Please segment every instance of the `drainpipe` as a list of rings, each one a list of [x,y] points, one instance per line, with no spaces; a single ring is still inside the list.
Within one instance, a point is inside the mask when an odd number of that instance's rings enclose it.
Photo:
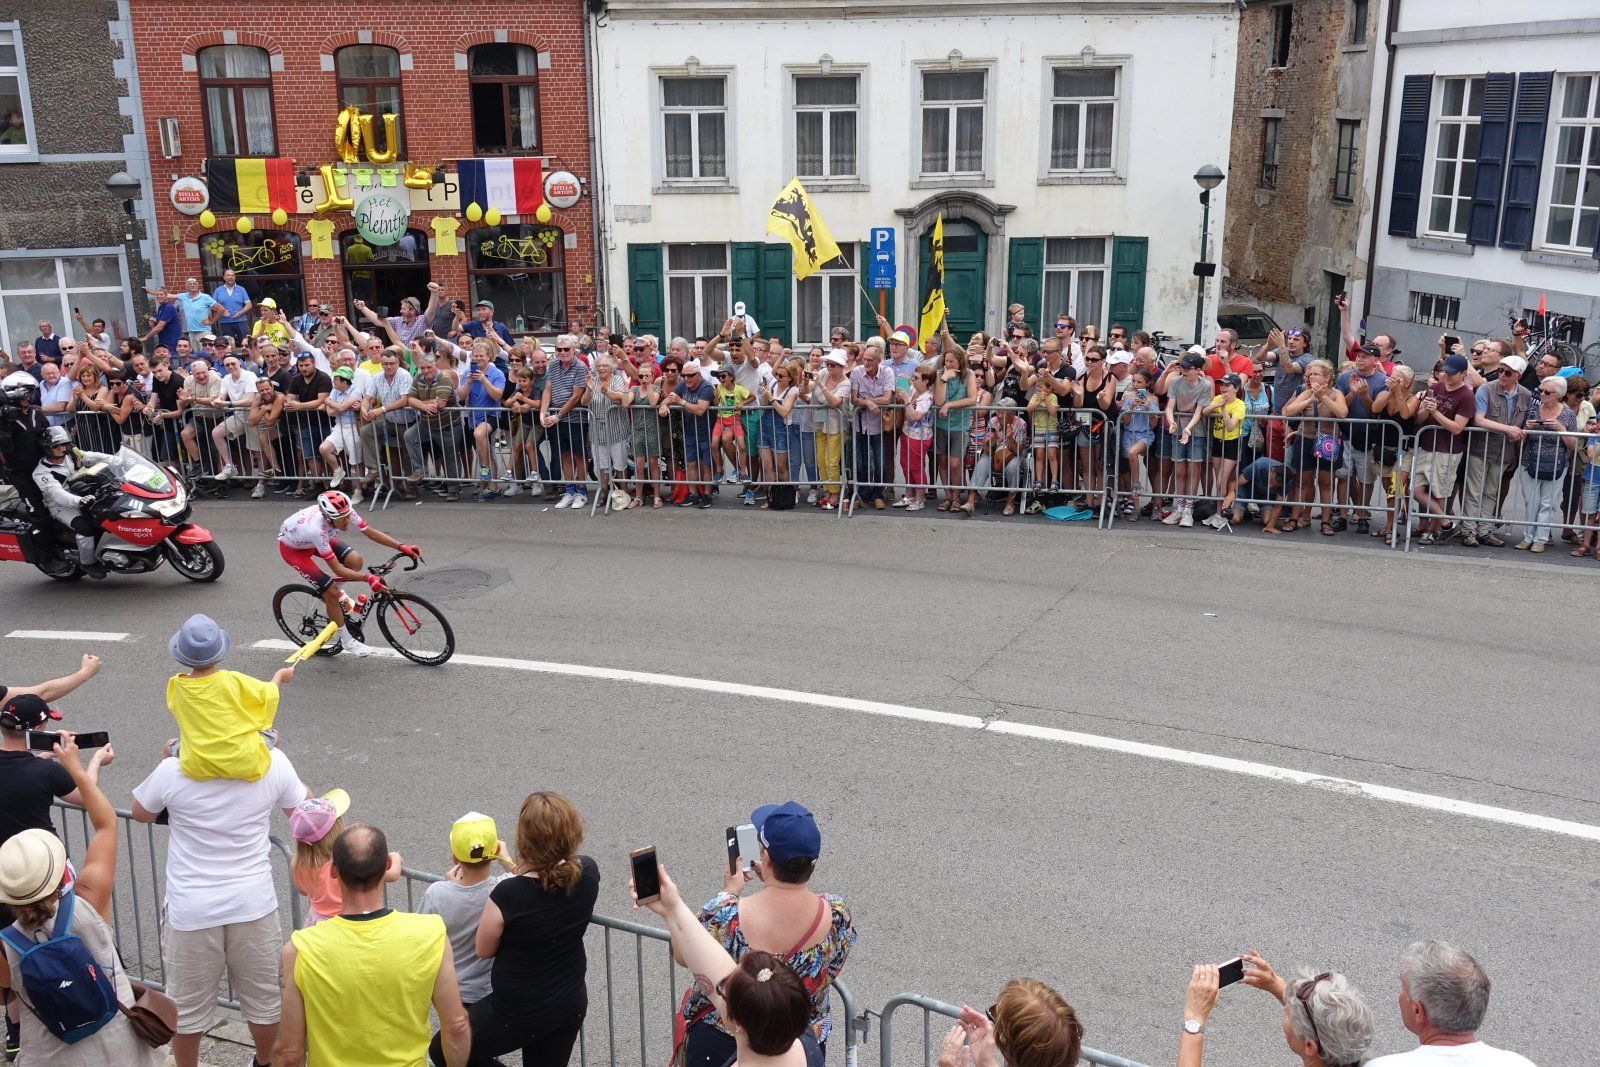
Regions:
[[[1372,304],[1372,294],[1376,276],[1378,229],[1383,197],[1387,139],[1396,63],[1396,48],[1393,41],[1398,25],[1401,0],[1389,0],[1389,4],[1384,35],[1384,45],[1387,53],[1380,123],[1378,130],[1378,151],[1372,200],[1371,225],[1369,230],[1366,263],[1365,291],[1360,322],[1364,322],[1368,317]]]
[[[606,266],[608,251],[601,219],[605,200],[603,165],[597,148],[600,114],[596,68],[598,61],[598,46],[595,33],[595,19],[603,12],[604,0],[587,0],[580,5],[585,47],[585,88],[588,117],[588,143],[590,175],[591,214],[597,323],[609,333],[611,328],[606,280]]]

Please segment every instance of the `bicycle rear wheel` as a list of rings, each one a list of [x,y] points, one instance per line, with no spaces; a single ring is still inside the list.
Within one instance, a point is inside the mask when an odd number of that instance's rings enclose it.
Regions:
[[[317,636],[329,623],[325,605],[320,595],[308,585],[289,584],[279,588],[273,597],[273,610],[281,631],[296,645],[303,646]],[[341,650],[337,641],[329,640],[315,654],[321,656],[334,656]]]
[[[421,596],[403,592],[389,594],[381,598],[376,608],[377,622],[386,640],[405,658],[422,665],[441,665],[453,656],[455,645],[453,630],[441,612]]]

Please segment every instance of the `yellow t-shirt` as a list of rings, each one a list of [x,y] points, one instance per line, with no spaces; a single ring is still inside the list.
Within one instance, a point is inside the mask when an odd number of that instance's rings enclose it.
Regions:
[[[260,337],[265,336],[279,347],[286,346],[289,341],[289,332],[286,324],[281,321],[269,322],[263,319],[256,322],[251,329],[252,336]]]
[[[718,385],[714,389],[717,416],[730,418],[740,415],[740,407],[753,395],[743,386],[735,385],[730,388]]]
[[[193,781],[228,778],[256,781],[265,776],[271,762],[268,748],[259,731],[272,727],[279,702],[279,687],[234,671],[222,670],[198,678],[182,673],[170,677],[166,692],[169,710],[178,724],[180,736],[179,758],[181,771]]]
[[[1233,401],[1225,403],[1211,418],[1211,438],[1218,440],[1231,441],[1239,438],[1247,411],[1245,401],[1236,397]],[[1224,417],[1239,420],[1231,431],[1226,429]]]
[[[416,1067],[425,1063],[432,1031],[429,1015],[432,988],[447,949],[444,922],[439,916],[394,912],[376,918],[357,920],[337,916],[291,935],[297,952],[293,977],[304,1001],[308,1067]]]
[[[1053,391],[1043,390],[1043,398],[1031,412],[1031,427],[1034,433],[1055,432],[1059,426],[1058,412],[1060,403],[1059,398]],[[1034,397],[1029,397],[1030,403]],[[1036,389],[1036,393],[1041,391]]]
[[[364,370],[375,379],[381,374],[383,369],[381,363],[370,360],[365,360],[358,364],[358,369]]]

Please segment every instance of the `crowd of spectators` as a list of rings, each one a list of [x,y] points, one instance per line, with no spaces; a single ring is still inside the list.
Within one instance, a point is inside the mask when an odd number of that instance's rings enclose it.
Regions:
[[[222,666],[231,641],[211,619],[196,614],[171,637],[169,651],[182,670],[170,680],[167,697],[179,734],[133,793],[133,819],[167,824],[162,940],[165,997],[131,982],[118,955],[110,898],[116,879],[119,822],[97,779],[114,758],[108,745],[83,766],[75,734],[59,730],[51,753],[29,752],[25,736],[61,718],[51,704],[92,679],[100,663],[90,655],[72,675],[34,686],[0,687],[0,867],[8,1055],[26,1067],[155,1067],[169,1043],[178,1067],[197,1067],[202,1036],[213,1024],[219,985],[226,977],[249,1029],[259,1067],[488,1064],[515,1050],[527,1067],[566,1067],[589,1010],[585,935],[601,899],[601,866],[582,852],[583,819],[564,796],[540,790],[523,800],[509,846],[490,816],[471,811],[448,827],[449,874],[429,886],[414,914],[389,907],[384,886],[400,876],[402,860],[372,823],[344,823],[352,798],[339,788],[314,796],[278,743],[273,721],[290,668],[264,682]],[[665,921],[674,959],[694,976],[673,1017],[673,1063],[681,1067],[821,1067],[834,1026],[828,994],[856,944],[857,931],[843,899],[809,888],[822,854],[821,830],[813,813],[792,800],[753,811],[759,858],[730,854],[722,891],[696,912],[685,903],[664,866],[656,866],[660,894],[633,898]],[[1423,941],[1405,950],[1398,972],[1400,1018],[1418,1047],[1372,1060],[1375,1013],[1347,974],[1301,969],[1284,978],[1254,949],[1242,955],[1234,978],[1282,1002],[1282,1038],[1306,1067],[1531,1067],[1528,1060],[1477,1037],[1489,1002],[1490,979],[1469,953],[1444,941]],[[941,1067],[1072,1067],[1082,1054],[1085,1025],[1064,995],[1033,978],[1008,982],[986,1013],[965,1006],[939,1048]],[[1216,964],[1195,966],[1176,1025],[1179,1067],[1199,1067],[1223,972]],[[285,813],[297,845],[293,883],[312,905],[309,921],[284,940],[271,863],[270,824],[274,808]],[[93,832],[76,868],[53,829],[52,806],[57,797],[84,807]],[[62,974],[96,986],[103,1000],[64,1002],[51,988]],[[31,971],[23,952],[70,969]],[[162,1019],[160,1027],[136,1019],[135,1007]]]
[[[587,508],[592,490],[612,509],[713,506],[716,497],[764,509],[934,508],[959,515],[1115,511],[1117,521],[1231,528],[1258,521],[1263,533],[1368,534],[1395,542],[1409,523],[1419,541],[1546,551],[1558,529],[1574,555],[1595,557],[1600,511],[1600,387],[1548,352],[1529,365],[1522,336],[1455,343],[1415,369],[1383,333],[1363,342],[1347,329],[1344,351],[1316,355],[1304,330],[1276,331],[1252,353],[1224,328],[1213,347],[1174,351],[1115,324],[1106,335],[1063,314],[1040,339],[1014,313],[1003,335],[923,338],[879,318],[876,334],[858,340],[835,328],[828,343],[795,350],[750,330],[748,316],[730,317],[716,336],[693,339],[580,332],[541,342],[515,337],[481,300],[470,317],[464,301],[408,298],[394,317],[357,304],[363,321],[352,322],[321,301],[294,319],[227,279],[215,292],[160,293],[154,332],[110,350],[103,327],[23,345],[15,368],[0,356],[0,376],[19,368],[38,380],[38,405],[50,424],[68,426],[79,446],[104,453],[126,443],[214,488],[232,483],[306,498],[325,486],[412,499],[426,491],[448,500],[540,495],[559,509]]]

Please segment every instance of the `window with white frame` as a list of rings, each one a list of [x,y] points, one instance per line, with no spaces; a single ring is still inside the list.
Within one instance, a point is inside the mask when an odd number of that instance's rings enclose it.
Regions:
[[[1052,71],[1050,172],[1110,171],[1113,166],[1120,69],[1115,67],[1059,67]]]
[[[924,71],[922,75],[922,96],[921,171],[924,176],[980,176],[984,169],[984,133],[987,75],[986,70],[968,71]]]
[[[664,150],[664,177],[670,182],[723,182],[727,180],[727,78],[720,76],[664,77],[660,78]]]
[[[55,333],[70,336],[79,332],[71,316],[76,308],[87,322],[103,318],[114,340],[137,334],[129,326],[121,256],[114,254],[61,257],[0,258],[0,346],[14,354],[19,345],[40,336],[39,324],[49,321]]]
[[[858,310],[856,244],[840,244],[840,256],[824,263],[819,272],[795,283],[794,305],[796,309],[794,332],[796,346],[826,342],[833,327],[843,327],[851,337],[857,336]]]
[[[15,23],[9,24],[0,23],[0,124],[0,159],[35,155],[38,147],[31,121],[31,109],[22,49],[21,30]]]
[[[722,244],[671,244],[666,246],[666,267],[668,298],[667,332],[669,336],[709,337],[718,333],[731,312],[728,248]]]
[[[802,177],[837,179],[854,178],[859,174],[857,144],[859,94],[859,77],[854,74],[838,75],[796,75],[794,81],[795,107],[795,172]]]
[[[1048,315],[1072,315],[1079,326],[1104,323],[1109,239],[1102,237],[1046,238],[1043,291],[1043,308]]]
[[[1545,228],[1545,244],[1550,247],[1590,252],[1596,247],[1600,221],[1600,74],[1564,75],[1559,107],[1556,111],[1552,173]]]
[[[1419,324],[1446,329],[1457,329],[1460,307],[1460,298],[1431,293],[1412,291],[1411,296],[1411,321]]]
[[[1464,238],[1468,227],[1480,140],[1480,122],[1483,100],[1483,78],[1444,78],[1440,86],[1440,98],[1433,140],[1433,178],[1430,188],[1428,232],[1436,236]]]

